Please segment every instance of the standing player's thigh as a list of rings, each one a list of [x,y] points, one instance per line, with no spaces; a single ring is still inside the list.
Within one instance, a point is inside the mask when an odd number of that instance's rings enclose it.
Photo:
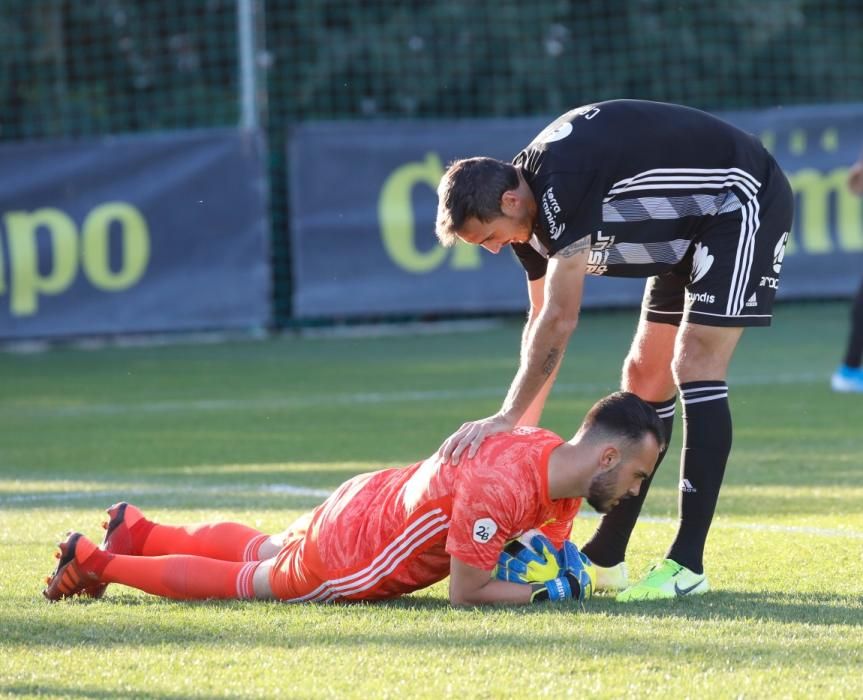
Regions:
[[[757,196],[746,202],[739,211],[711,218],[694,243],[691,281],[687,288],[684,320],[707,326],[732,327],[769,326],[772,319],[772,310],[793,213],[793,195],[787,181],[777,167],[769,174]]]

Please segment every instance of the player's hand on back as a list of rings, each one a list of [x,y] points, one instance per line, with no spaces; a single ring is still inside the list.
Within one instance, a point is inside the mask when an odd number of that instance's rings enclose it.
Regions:
[[[438,454],[443,462],[450,461],[453,465],[457,465],[462,455],[467,451],[467,457],[471,458],[475,456],[484,439],[491,435],[512,430],[516,426],[516,422],[499,414],[479,420],[465,423],[452,435],[446,440],[438,450]]]

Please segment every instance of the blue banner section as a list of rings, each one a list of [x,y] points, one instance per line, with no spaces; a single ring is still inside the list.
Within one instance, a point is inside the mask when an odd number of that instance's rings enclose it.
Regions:
[[[456,158],[483,155],[509,160],[552,119],[539,119],[360,123],[311,123],[297,126],[289,142],[291,230],[295,315],[301,318],[330,316],[353,317],[400,314],[522,310],[528,305],[523,274],[508,248],[496,257],[479,248],[463,245],[447,250],[437,245],[434,235],[435,189],[447,163]],[[797,214],[782,272],[779,298],[843,297],[850,295],[863,272],[863,203],[846,188],[847,171],[863,148],[863,105],[841,105],[721,114],[729,122],[760,136],[788,174],[797,195]],[[644,284],[642,280],[588,277],[584,306],[615,306],[639,304]]]
[[[269,258],[263,142],[259,134],[224,130],[116,137],[88,141],[0,145],[0,339],[259,327],[269,322]]]

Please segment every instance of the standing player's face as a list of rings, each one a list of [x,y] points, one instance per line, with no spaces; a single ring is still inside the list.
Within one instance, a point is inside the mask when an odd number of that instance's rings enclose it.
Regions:
[[[468,219],[465,224],[459,232],[459,238],[468,243],[482,246],[493,254],[497,254],[505,246],[514,242],[521,243],[526,242],[530,239],[531,228],[527,223],[515,217],[503,215],[487,222],[482,222],[475,218]]]
[[[482,246],[495,255],[505,246],[511,243],[525,243],[530,239],[533,227],[533,214],[531,210],[532,194],[523,182],[519,189],[506,191],[501,198],[501,215],[487,222],[474,218],[468,219],[458,233],[460,239],[468,243]]]

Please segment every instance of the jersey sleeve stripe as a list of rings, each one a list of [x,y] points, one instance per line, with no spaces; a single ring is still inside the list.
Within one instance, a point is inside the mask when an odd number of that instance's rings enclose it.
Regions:
[[[619,181],[613,184],[604,201],[622,192],[653,188],[660,189],[681,189],[673,183],[687,183],[689,187],[705,188],[718,183],[725,185],[735,184],[749,197],[753,197],[761,187],[761,182],[748,173],[738,168],[722,169],[679,169],[665,168],[645,171],[634,176]]]
[[[758,188],[762,185],[757,179],[747,172],[739,168],[731,167],[733,168],[719,169],[683,168],[660,168],[650,169],[637,174],[614,183],[613,188],[627,185],[635,181],[652,177],[652,176],[675,175],[700,176],[710,176],[731,174],[740,176],[747,179]]]
[[[745,194],[747,199],[754,197],[758,190],[742,179],[733,177],[728,177],[718,182],[710,180],[698,181],[688,180],[684,182],[669,182],[664,180],[654,181],[646,181],[620,188],[611,188],[602,202],[606,203],[621,193],[648,190],[690,190],[721,189],[736,185]]]

